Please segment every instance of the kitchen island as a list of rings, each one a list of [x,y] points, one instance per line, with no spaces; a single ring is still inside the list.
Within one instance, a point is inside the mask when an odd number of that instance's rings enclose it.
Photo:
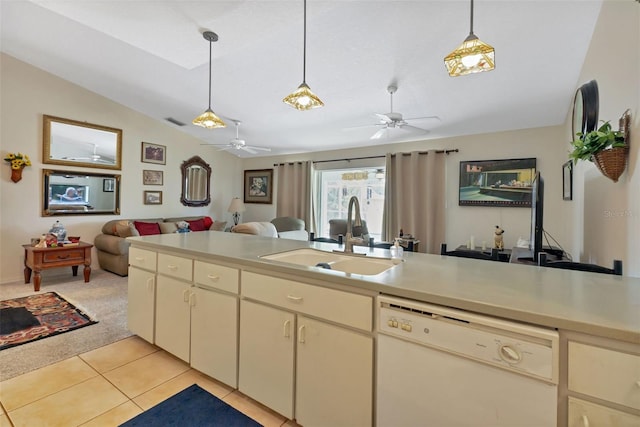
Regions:
[[[377,275],[357,275],[261,258],[262,256],[310,247],[330,251],[337,247],[331,244],[264,238],[216,231],[129,238],[134,253],[130,254],[130,266],[147,275],[130,274],[130,295],[143,281],[148,284],[158,280],[155,310],[151,315],[145,338],[165,348],[161,342],[174,343],[177,333],[163,336],[169,315],[171,327],[175,327],[177,306],[172,306],[168,295],[175,292],[176,298],[184,299],[188,288],[212,279],[217,286],[223,276],[218,273],[199,273],[199,264],[226,269],[234,284],[220,290],[220,296],[227,298],[231,317],[234,307],[240,306],[238,331],[226,331],[228,348],[240,348],[239,354],[231,354],[228,364],[230,380],[224,381],[302,424],[313,425],[318,415],[305,403],[305,382],[300,378],[306,373],[302,359],[294,360],[293,355],[300,354],[300,344],[295,351],[291,350],[291,359],[283,363],[289,365],[284,387],[295,382],[295,396],[286,395],[276,402],[262,400],[261,385],[252,380],[262,374],[254,371],[250,379],[244,375],[255,363],[242,357],[256,350],[253,344],[264,336],[252,329],[260,319],[277,318],[285,326],[285,332],[305,341],[304,334],[319,326],[332,328],[331,333],[344,343],[357,342],[357,346],[346,354],[369,354],[358,358],[358,363],[371,377],[356,380],[374,396],[373,353],[377,327],[374,323],[374,300],[379,293],[560,330],[560,358],[558,425],[567,425],[567,417],[589,415],[596,420],[606,410],[606,416],[629,417],[633,423],[640,419],[640,387],[626,391],[622,397],[598,390],[616,389],[621,384],[599,385],[583,384],[581,366],[592,357],[613,357],[612,369],[624,365],[623,377],[640,379],[640,279],[416,253],[404,253],[405,261]],[[364,402],[349,402],[362,408],[365,418],[350,420],[358,424],[373,424],[373,398],[365,393]],[[331,303],[305,306],[291,290],[318,292],[316,301],[330,298]],[[388,257],[388,251],[363,247],[354,249],[368,257]],[[338,309],[329,312],[333,302],[339,307],[342,302],[357,308],[353,317]],[[184,342],[181,357],[192,362],[198,352]],[[269,294],[280,286],[284,293],[282,298]],[[576,363],[575,374],[569,373],[569,359]],[[130,299],[130,311],[143,307]],[[287,332],[286,325],[298,325],[298,330]],[[189,336],[188,321],[182,326]],[[242,338],[251,336],[255,340],[247,342]],[[325,408],[325,413],[341,414]],[[614,361],[621,355],[623,364]],[[254,318],[254,324],[242,321]],[[569,348],[575,349],[575,354],[569,354]],[[612,373],[604,373],[602,381]]]

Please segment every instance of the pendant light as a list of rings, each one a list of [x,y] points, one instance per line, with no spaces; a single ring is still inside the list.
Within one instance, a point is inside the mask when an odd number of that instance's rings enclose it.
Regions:
[[[494,70],[495,66],[495,52],[493,47],[481,41],[473,32],[473,22],[474,0],[471,0],[470,29],[469,35],[460,46],[444,58],[444,61],[450,76],[460,76],[475,73]]]
[[[304,0],[304,24],[303,59],[303,80],[299,87],[292,93],[283,99],[283,102],[299,110],[303,111],[324,106],[324,103],[320,100],[318,96],[314,94],[306,83],[306,0]]]
[[[212,42],[217,41],[218,37],[216,33],[210,31],[206,31],[202,34],[204,38],[209,41],[209,102],[207,110],[202,114],[194,119],[192,123],[195,125],[203,127],[207,129],[222,128],[226,127],[226,124],[211,110],[211,83],[212,51]]]

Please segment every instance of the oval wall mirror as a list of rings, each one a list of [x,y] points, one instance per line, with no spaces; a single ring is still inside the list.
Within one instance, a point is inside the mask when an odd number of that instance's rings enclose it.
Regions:
[[[56,117],[43,115],[43,163],[52,164],[121,170],[122,130],[94,124]]]
[[[120,175],[43,169],[43,205],[42,216],[68,215],[109,214],[120,214]]]
[[[211,168],[203,159],[198,156],[194,156],[181,164],[182,177],[182,190],[181,201],[184,206],[207,206],[210,202],[210,184]]]

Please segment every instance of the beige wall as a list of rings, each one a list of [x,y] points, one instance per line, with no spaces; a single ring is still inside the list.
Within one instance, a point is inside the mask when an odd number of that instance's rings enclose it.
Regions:
[[[4,156],[9,152],[23,152],[31,157],[33,165],[24,170],[22,180],[14,184],[10,179],[10,167],[3,160],[0,170],[0,283],[21,279],[23,272],[23,255],[21,245],[49,230],[54,221],[59,218],[70,234],[81,236],[84,241],[92,242],[106,221],[115,218],[143,218],[206,214],[216,219],[232,220],[226,210],[233,194],[239,194],[242,179],[238,172],[241,168],[239,159],[227,153],[200,146],[201,141],[185,134],[167,124],[157,121],[6,55],[0,57],[1,91],[0,155]],[[43,114],[61,117],[123,129],[123,153],[122,184],[121,215],[116,217],[104,215],[49,217],[41,217],[42,169],[82,170],[82,169],[42,164],[42,118]],[[192,208],[180,204],[180,164],[193,155],[199,155],[212,166],[212,202],[208,207]],[[141,163],[141,141],[167,146],[167,165]],[[164,170],[164,183],[163,187],[142,185],[142,169]],[[143,205],[142,198],[145,190],[163,190],[163,204],[159,206]],[[98,268],[94,249],[93,266]],[[100,169],[83,169],[94,172]]]
[[[599,88],[599,120],[610,120],[614,128],[618,129],[618,119],[626,109],[631,109],[632,121],[629,163],[626,171],[616,184],[601,174],[591,162],[582,162],[575,168],[575,195],[570,214],[566,219],[571,228],[575,253],[582,261],[610,265],[613,259],[623,259],[625,275],[640,276],[640,173],[638,160],[640,133],[640,6],[637,2],[608,0],[604,4],[576,88],[592,79],[597,80]],[[566,120],[566,133],[570,134],[570,121]]]

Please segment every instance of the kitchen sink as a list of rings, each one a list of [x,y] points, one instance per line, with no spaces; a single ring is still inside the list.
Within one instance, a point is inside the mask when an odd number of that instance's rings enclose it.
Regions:
[[[389,269],[402,262],[402,259],[395,259],[372,257],[367,257],[360,255],[353,255],[323,251],[314,249],[300,249],[291,251],[262,256],[263,259],[299,265],[344,272],[344,273],[364,275],[377,275]]]

